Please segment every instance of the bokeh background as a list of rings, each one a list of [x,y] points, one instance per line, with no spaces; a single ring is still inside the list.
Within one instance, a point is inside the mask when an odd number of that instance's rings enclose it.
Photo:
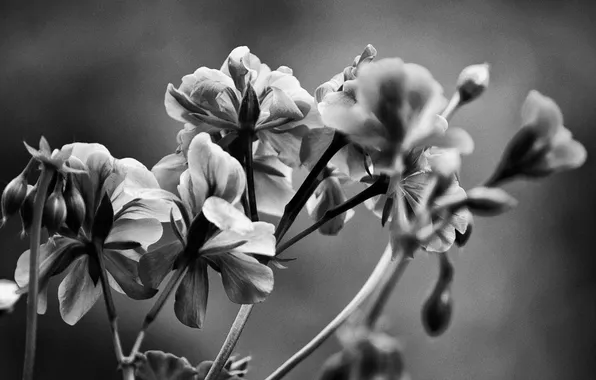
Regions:
[[[491,88],[481,99],[457,113],[452,123],[467,128],[476,140],[476,153],[464,163],[462,178],[467,187],[483,181],[497,162],[503,147],[519,126],[519,108],[529,90],[535,88],[555,98],[564,111],[566,124],[591,153],[596,151],[596,40],[595,7],[588,1],[491,1],[487,0],[275,1],[16,1],[2,1],[0,10],[0,181],[5,184],[18,174],[28,159],[21,140],[35,145],[42,134],[55,146],[74,141],[101,142],[117,157],[133,156],[150,167],[175,148],[175,136],[181,125],[167,117],[162,103],[167,83],[179,84],[180,78],[200,66],[219,67],[232,48],[245,44],[269,66],[289,65],[309,92],[344,68],[370,42],[378,49],[380,57],[396,56],[428,66],[450,95],[460,69],[471,63],[491,62]],[[521,204],[502,218],[476,220],[475,232],[466,250],[452,252],[456,267],[454,293],[456,309],[452,326],[439,340],[426,337],[420,322],[420,309],[438,270],[434,258],[421,253],[410,267],[387,309],[390,331],[401,336],[408,370],[413,379],[595,379],[596,365],[596,261],[594,246],[596,176],[593,156],[582,169],[537,183],[519,182],[506,186]],[[287,256],[300,258],[285,270],[276,272],[276,289],[266,303],[256,308],[236,351],[254,356],[250,379],[262,379],[313,336],[346,304],[368,275],[388,240],[377,219],[360,206],[354,219],[336,238],[310,237],[287,252]],[[54,280],[47,314],[40,319],[37,379],[118,379],[102,302],[73,328],[60,321]],[[212,289],[205,330],[190,330],[176,321],[170,304],[151,330],[144,348],[169,351],[195,362],[214,357],[238,308],[226,299],[217,276],[212,276]],[[12,315],[0,319],[0,380],[19,378],[24,347],[25,303],[23,298]],[[0,231],[0,278],[12,278],[17,258],[28,244],[18,238],[19,224],[15,219]],[[150,302],[133,302],[117,297],[124,342],[129,348]],[[290,374],[287,379],[313,379],[324,359],[339,348],[334,338]],[[309,221],[303,214],[294,230],[305,227]]]

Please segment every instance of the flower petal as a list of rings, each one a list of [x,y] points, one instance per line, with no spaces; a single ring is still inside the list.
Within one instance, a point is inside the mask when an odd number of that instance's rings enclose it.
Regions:
[[[88,264],[89,256],[85,256],[80,257],[72,263],[68,269],[68,273],[60,285],[58,291],[58,296],[60,303],[60,312],[64,321],[70,325],[74,325],[90,310],[102,293],[100,284],[95,285],[88,272]]]
[[[187,272],[183,278],[176,292],[174,308],[176,316],[181,322],[187,326],[195,328],[202,328],[205,317],[208,298],[209,284],[207,273],[207,264],[202,260],[195,260],[191,263]]]
[[[106,269],[126,295],[135,300],[141,300],[153,297],[157,292],[157,290],[149,287],[146,287],[137,282],[138,275],[137,262],[134,261],[122,255],[115,251],[109,250],[105,250],[104,253]]]
[[[157,180],[161,188],[175,194],[177,191],[177,187],[180,181],[180,176],[187,168],[186,158],[181,153],[174,153],[164,157],[151,169]]]
[[[139,276],[143,284],[153,288],[157,288],[163,280],[172,269],[176,259],[182,251],[183,248],[182,243],[177,240],[159,247],[154,250],[147,253],[142,256],[139,261]]]
[[[188,156],[189,171],[192,182],[192,188],[195,201],[196,209],[201,209],[203,203],[208,196],[217,196],[229,202],[234,203],[238,201],[244,191],[246,180],[244,172],[240,163],[226,152],[220,147],[212,142],[210,136],[205,133],[201,133],[194,138],[190,145]]]
[[[209,197],[204,203],[202,211],[207,220],[208,220],[223,231],[230,230],[240,234],[246,234],[252,232],[254,228],[252,222],[247,218],[245,214],[223,199],[216,197]]]
[[[587,153],[586,149],[582,144],[575,140],[569,140],[569,141],[556,145],[548,152],[539,166],[538,170],[551,173],[575,169],[583,165],[587,157]]]
[[[134,219],[120,218],[115,221],[109,234],[105,241],[106,243],[123,242],[138,242],[145,248],[156,242],[161,238],[163,231],[161,223],[156,219],[149,218],[139,219]]]
[[[274,281],[272,269],[267,266],[258,262],[255,258],[249,256],[241,253],[231,253],[210,257],[221,270],[222,279],[225,290],[228,296],[231,301],[240,304],[252,304],[264,301],[273,288]]]
[[[276,241],[274,235],[275,228],[272,224],[264,222],[252,222],[253,231],[243,234],[230,230],[221,232],[210,239],[204,244],[200,251],[202,255],[207,256],[211,254],[211,251],[219,251],[219,247],[234,247],[227,251],[249,253],[270,256],[275,256],[275,245]],[[235,246],[240,243],[242,244]]]
[[[534,129],[539,133],[541,137],[546,138],[552,137],[563,124],[563,116],[561,111],[557,104],[550,98],[543,95],[539,91],[532,90],[528,95],[522,107],[522,125]]]
[[[286,204],[291,200],[295,193],[292,184],[292,170],[281,162],[277,157],[273,156],[257,157],[254,162],[260,165],[255,165],[254,175],[256,196],[259,212],[279,217],[283,214]],[[271,174],[271,169],[280,172],[282,176]]]

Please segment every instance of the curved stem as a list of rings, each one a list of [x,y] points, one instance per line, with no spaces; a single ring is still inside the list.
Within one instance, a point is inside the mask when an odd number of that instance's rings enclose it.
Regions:
[[[255,305],[243,305],[241,306],[237,315],[227,336],[206,377],[205,380],[215,380],[221,372],[224,367],[240,336],[249,317],[254,306]]]
[[[276,229],[275,234],[276,240],[280,241],[289,229],[304,206],[309,198],[315,190],[318,183],[317,178],[335,154],[348,143],[347,138],[338,132],[335,132],[332,142],[311,170],[299,188],[294,196],[285,207],[283,215]]]
[[[38,264],[43,211],[47,195],[48,188],[55,170],[42,165],[38,188],[34,201],[34,207],[30,239],[30,256],[29,279],[29,285],[27,303],[26,349],[25,353],[23,373],[23,380],[33,380],[34,368],[36,344],[37,315],[39,284],[39,266]]]
[[[322,218],[289,240],[282,244],[280,244],[276,252],[277,256],[294,244],[310,234],[326,223],[370,198],[382,194],[387,191],[387,185],[385,181],[381,179],[371,185],[360,193],[351,198],[345,202],[331,209],[326,211]]]
[[[107,272],[103,255],[103,249],[100,243],[95,243],[95,254],[101,271],[99,272],[102,289],[111,331],[112,335],[112,339],[117,360],[120,365],[124,357],[118,329],[117,320],[118,318],[112,295],[111,288],[109,284]]]
[[[391,271],[395,266],[396,262],[391,260],[392,256],[391,246],[388,245],[376,266],[366,282],[346,307],[326,326],[313,339],[297,352],[270,375],[265,380],[279,380],[306,358],[313,352],[328,338],[357,310],[361,307],[374,292],[381,282],[386,272]]]

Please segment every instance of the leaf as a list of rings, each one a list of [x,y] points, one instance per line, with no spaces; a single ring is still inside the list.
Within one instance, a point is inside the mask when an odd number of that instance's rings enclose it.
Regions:
[[[157,293],[156,289],[144,286],[137,282],[138,274],[137,263],[134,261],[114,251],[105,250],[104,253],[106,269],[112,275],[114,279],[125,293],[127,295],[133,299],[140,300],[151,298]]]
[[[207,273],[207,264],[204,260],[198,259],[190,263],[187,273],[184,276],[176,292],[174,309],[177,317],[180,321],[187,326],[195,328],[202,328],[205,317],[208,298],[209,284]]]
[[[178,357],[172,354],[159,351],[148,351],[143,354],[137,354],[135,361],[136,370],[135,375],[138,380],[196,380],[197,370],[190,364],[186,358],[182,357]]]
[[[177,240],[164,245],[154,250],[143,255],[139,262],[139,276],[143,284],[152,288],[157,288],[172,268],[176,259],[182,251],[183,246],[182,243]]]
[[[92,236],[94,240],[99,242],[103,244],[110,232],[112,228],[114,215],[112,205],[109,196],[105,193],[95,215],[92,228]]]

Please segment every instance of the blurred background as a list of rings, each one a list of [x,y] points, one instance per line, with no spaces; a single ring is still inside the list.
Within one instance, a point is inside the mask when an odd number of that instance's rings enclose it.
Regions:
[[[54,147],[75,141],[105,143],[115,157],[135,157],[150,167],[176,147],[175,136],[181,125],[167,117],[162,103],[167,83],[180,84],[180,78],[200,66],[218,68],[232,48],[245,44],[269,66],[288,65],[309,92],[345,67],[370,42],[378,49],[380,57],[398,57],[427,66],[451,95],[459,71],[469,63],[491,63],[491,88],[480,100],[462,109],[451,123],[468,129],[476,141],[476,153],[464,163],[462,182],[468,187],[485,180],[498,160],[503,147],[520,125],[519,109],[528,91],[534,88],[556,99],[564,112],[566,125],[591,153],[596,151],[596,37],[595,8],[588,2],[463,0],[459,1],[386,0],[376,1],[135,1],[8,1],[0,4],[0,182],[6,184],[21,171],[28,159],[22,140],[35,146],[43,133]],[[521,202],[515,210],[497,219],[476,219],[475,234],[464,250],[451,252],[455,262],[455,313],[451,327],[440,339],[427,338],[420,323],[420,308],[436,277],[437,267],[434,258],[421,253],[409,268],[388,306],[388,325],[403,343],[407,367],[413,379],[554,379],[594,379],[596,368],[596,259],[594,252],[596,173],[592,156],[583,168],[536,183],[518,182],[506,187]],[[387,233],[364,207],[359,207],[356,216],[335,239],[314,235],[293,247],[285,256],[299,258],[283,271],[276,270],[276,288],[266,303],[256,307],[236,351],[254,357],[249,379],[262,379],[311,338],[347,303],[365,280],[385,246]],[[40,318],[37,379],[118,379],[102,301],[73,328],[65,324],[59,316],[56,289],[59,281],[53,280],[47,314]],[[176,320],[170,304],[151,329],[144,348],[170,351],[195,363],[215,356],[238,309],[227,300],[218,277],[213,275],[205,330],[188,329]],[[13,314],[0,319],[0,379],[18,379],[24,350],[25,300],[21,300]],[[15,219],[0,231],[0,278],[12,278],[16,261],[28,244],[19,238],[20,223]],[[133,302],[117,296],[123,339],[128,351],[150,302]],[[287,379],[313,379],[323,361],[340,347],[332,338],[315,354],[294,370]],[[293,231],[306,227],[310,220],[302,214]]]

